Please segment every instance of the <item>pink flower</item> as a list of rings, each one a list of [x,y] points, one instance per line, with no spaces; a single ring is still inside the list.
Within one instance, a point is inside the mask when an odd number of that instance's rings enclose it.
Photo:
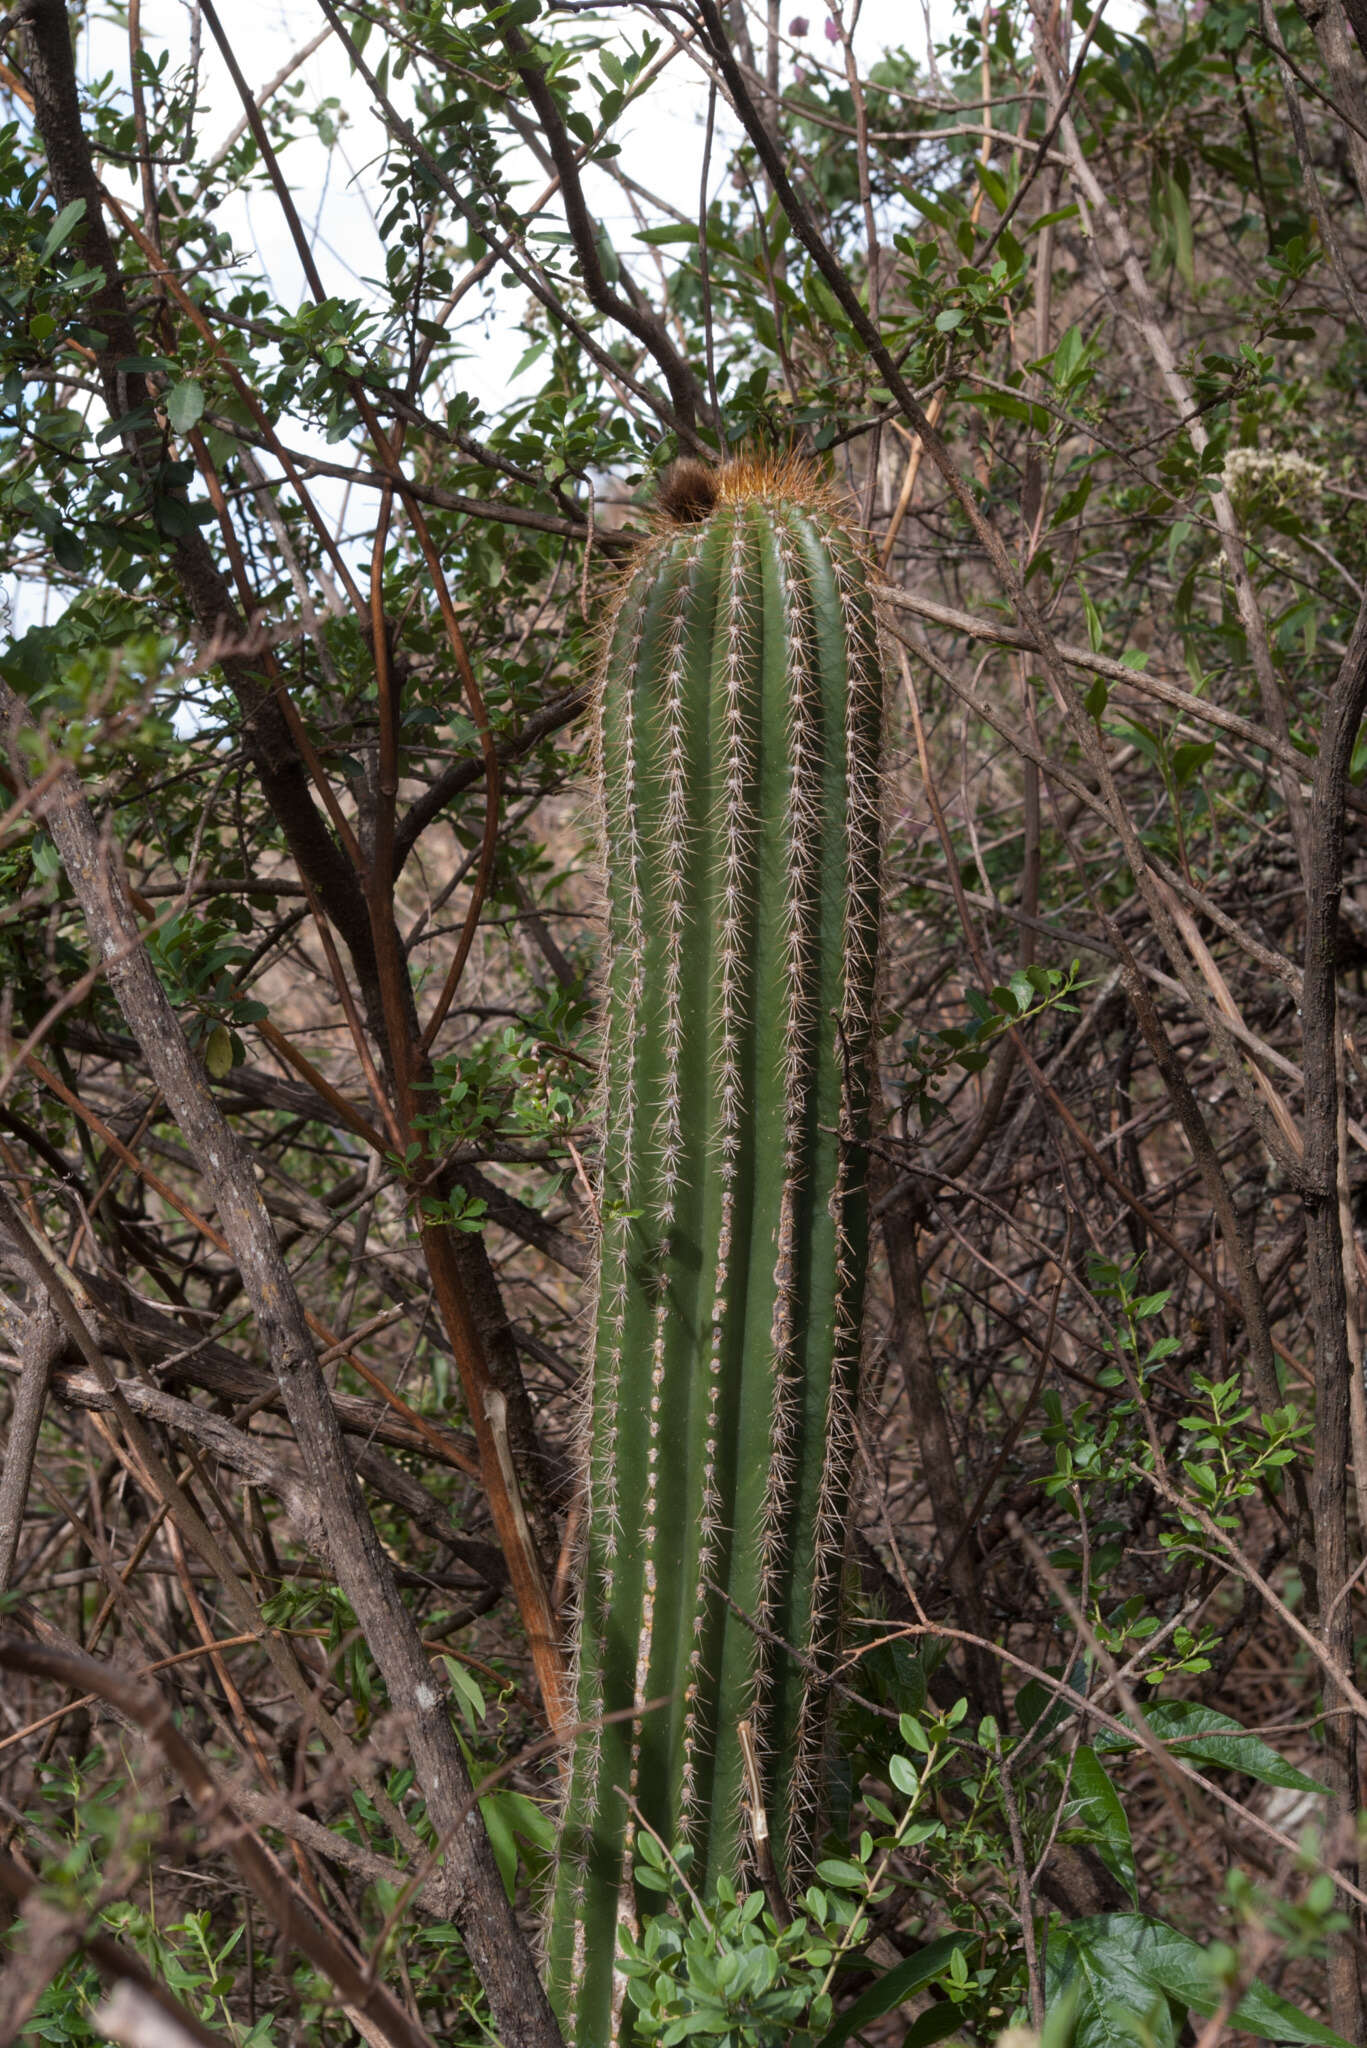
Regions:
[[[824,33],[828,42],[835,44],[840,41],[840,29],[834,18],[827,16]]]
[[[809,33],[810,23],[807,17],[798,14],[790,21],[788,31],[789,35],[795,38],[803,38]]]

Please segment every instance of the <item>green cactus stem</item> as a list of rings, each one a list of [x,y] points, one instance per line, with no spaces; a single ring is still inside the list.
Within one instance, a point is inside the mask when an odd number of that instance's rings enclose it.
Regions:
[[[695,1886],[766,1867],[765,1828],[779,1882],[800,1868],[817,1809],[824,1742],[821,1674],[833,1651],[840,1596],[867,1240],[866,1154],[877,939],[881,674],[869,569],[830,492],[804,464],[787,460],[677,466],[662,495],[659,526],[629,567],[608,635],[599,696],[600,769],[608,896],[601,1274],[587,1439],[587,1496],[578,1665],[578,1716],[548,1940],[552,1992],[576,2048],[603,2048],[624,2035],[613,1965],[619,1925],[638,1917],[632,1874],[639,1828],[692,1846]],[[760,1800],[747,1785],[743,1740],[759,1758]]]

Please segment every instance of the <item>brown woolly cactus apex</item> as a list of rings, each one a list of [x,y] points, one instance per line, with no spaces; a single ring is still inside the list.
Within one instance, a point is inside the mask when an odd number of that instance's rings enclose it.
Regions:
[[[552,1994],[577,2048],[629,2038],[613,1966],[619,1927],[636,1922],[633,1859],[640,1826],[692,1847],[697,1888],[772,1862],[781,1881],[802,1863],[822,1777],[824,1685],[838,1621],[867,1240],[866,1153],[877,932],[882,681],[868,563],[828,489],[806,464],[786,459],[676,465],[660,492],[660,521],[627,570],[605,650],[598,707],[604,841],[609,895],[601,1266],[587,1454],[587,1531],[581,1596],[578,1717],[549,1935]],[[759,1760],[760,1800],[746,1783],[746,1736]]]

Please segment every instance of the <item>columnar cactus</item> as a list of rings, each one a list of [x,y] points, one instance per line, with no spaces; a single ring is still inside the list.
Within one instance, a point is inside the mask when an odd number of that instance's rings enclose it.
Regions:
[[[576,2048],[606,2048],[621,2026],[613,1966],[619,1925],[635,1921],[632,1871],[639,1828],[693,1844],[695,1885],[755,1867],[758,1805],[780,1879],[800,1864],[820,1773],[823,1689],[839,1604],[867,1238],[866,1149],[878,909],[880,666],[868,568],[828,489],[800,462],[738,460],[715,472],[681,464],[662,494],[659,528],[630,565],[607,639],[599,698],[600,766],[609,905],[600,1295],[593,1362],[578,1674],[580,1733],[572,1756],[549,1942],[553,1992]],[[741,1723],[759,1760],[761,1799],[747,1783]]]

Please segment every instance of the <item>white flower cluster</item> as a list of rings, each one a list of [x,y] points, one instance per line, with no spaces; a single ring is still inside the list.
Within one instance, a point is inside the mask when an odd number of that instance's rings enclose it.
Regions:
[[[1309,516],[1317,512],[1328,474],[1322,465],[1292,451],[1234,448],[1226,456],[1221,480],[1239,517],[1259,511],[1265,513],[1278,512]]]

